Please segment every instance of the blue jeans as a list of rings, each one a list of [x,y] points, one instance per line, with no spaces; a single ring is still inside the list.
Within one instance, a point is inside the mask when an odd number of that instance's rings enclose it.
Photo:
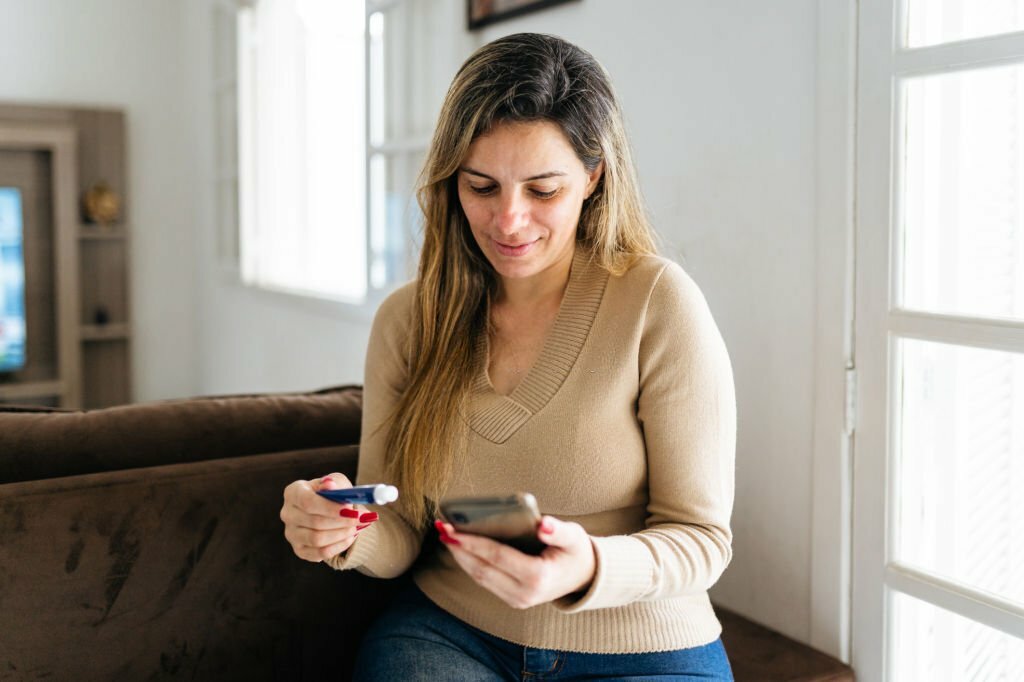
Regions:
[[[402,592],[372,626],[363,642],[356,664],[353,679],[358,682],[409,680],[466,682],[508,680],[703,680],[732,681],[733,676],[721,639],[703,646],[666,652],[631,654],[602,654],[569,652],[521,646],[487,634],[461,621],[435,605],[413,585]]]

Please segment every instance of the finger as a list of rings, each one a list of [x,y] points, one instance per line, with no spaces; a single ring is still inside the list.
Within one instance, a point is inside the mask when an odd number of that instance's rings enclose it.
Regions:
[[[349,479],[342,474],[336,472],[320,478],[309,481],[296,481],[297,485],[290,502],[296,507],[305,513],[318,516],[333,517],[338,515],[341,507],[354,508],[356,505],[335,502],[317,494],[318,490],[342,489],[352,487]]]
[[[322,560],[327,560],[349,549],[357,538],[354,536],[346,540],[324,548],[320,548],[318,555]]]
[[[325,560],[333,557],[340,553],[345,551],[351,547],[364,529],[372,525],[372,522],[360,526],[356,526],[351,535],[343,539],[338,542],[316,548],[317,547],[309,548],[316,552],[320,559]]]
[[[462,569],[476,582],[514,608],[523,609],[537,604],[536,598],[535,583],[531,581],[524,582],[520,577],[513,576],[490,563],[456,545],[450,545],[453,556]]]
[[[345,475],[338,472],[333,472],[318,479],[311,480],[310,483],[314,485],[314,490],[319,490],[324,489],[328,490],[333,489],[339,489],[353,487],[352,483]]]
[[[338,515],[336,510],[338,505],[316,494],[314,483],[310,481],[298,480],[289,485],[285,490],[284,497],[284,506],[293,508],[302,514],[324,516],[328,517]]]
[[[331,558],[347,550],[354,542],[355,536],[326,547],[315,547],[299,545],[294,548],[295,553],[298,557],[311,562],[321,562]]]
[[[545,515],[538,527],[537,535],[540,540],[549,546],[568,549],[580,544],[586,535],[581,526],[575,523],[564,522],[554,517]]]
[[[320,531],[293,527],[286,530],[286,537],[292,544],[317,548],[329,546],[350,538],[354,536],[357,531],[355,524],[334,530]]]
[[[358,510],[349,509],[343,515],[340,510],[331,516],[326,516],[308,513],[292,505],[286,505],[281,509],[280,517],[286,526],[316,530],[332,530],[350,526],[353,519],[358,518],[359,514]]]
[[[519,576],[529,575],[532,571],[536,571],[536,558],[525,554],[508,545],[485,536],[466,533],[459,533],[449,524],[442,524],[449,537],[459,543],[457,547],[486,563],[517,581]]]
[[[317,516],[306,516],[300,513],[304,518],[300,518],[299,522],[285,522],[285,537],[295,539],[298,544],[320,547],[329,543],[342,532],[367,528],[374,524],[378,518],[375,512],[360,514],[356,509],[341,509],[341,517],[328,519]],[[302,525],[309,522],[313,525]],[[349,515],[344,514],[349,511]]]
[[[292,545],[293,551],[297,557],[306,561],[315,562],[323,561],[323,558],[319,554],[319,550],[305,546],[297,545]]]

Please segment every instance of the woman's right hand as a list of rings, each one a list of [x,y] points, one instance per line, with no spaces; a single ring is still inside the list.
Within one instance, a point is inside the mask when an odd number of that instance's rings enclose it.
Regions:
[[[333,557],[347,550],[353,543],[359,532],[377,520],[377,513],[367,511],[362,505],[339,504],[317,494],[317,490],[349,488],[353,485],[345,475],[336,472],[319,479],[294,481],[284,489],[284,500],[280,515],[285,527],[284,535],[298,557],[313,562],[319,562]]]

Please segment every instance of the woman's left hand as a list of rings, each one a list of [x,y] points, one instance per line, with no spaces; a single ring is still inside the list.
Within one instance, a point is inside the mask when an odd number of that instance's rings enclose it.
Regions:
[[[492,592],[513,608],[524,609],[554,600],[571,593],[585,591],[593,580],[596,568],[596,558],[589,535],[579,524],[561,521],[553,517],[543,516],[538,531],[538,538],[547,546],[539,556],[528,555],[510,546],[484,536],[457,532],[450,524],[437,521],[435,525],[458,564],[479,584]]]

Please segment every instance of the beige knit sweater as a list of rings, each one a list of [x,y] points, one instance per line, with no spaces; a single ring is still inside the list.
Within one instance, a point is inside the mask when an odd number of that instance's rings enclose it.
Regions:
[[[706,593],[731,560],[730,516],[733,502],[736,414],[733,378],[728,353],[701,291],[681,267],[660,257],[646,256],[622,276],[610,276],[577,248],[560,310],[537,362],[508,397],[495,393],[487,374],[487,338],[478,340],[479,369],[471,397],[467,458],[448,494],[455,496],[533,492],[543,513],[581,524],[592,537],[597,559],[596,577],[586,594],[516,611],[474,582],[442,546],[417,565],[413,578],[422,591],[440,607],[481,630],[525,646],[600,653],[653,652],[697,646],[714,641],[722,631]],[[363,423],[358,484],[383,482],[385,428],[380,428],[402,390],[406,368],[403,350],[414,295],[411,283],[387,297],[375,317],[366,362]],[[347,552],[328,561],[335,569],[355,568],[373,577],[395,577],[407,570],[419,553],[425,536],[385,506],[378,522],[363,532]]]

